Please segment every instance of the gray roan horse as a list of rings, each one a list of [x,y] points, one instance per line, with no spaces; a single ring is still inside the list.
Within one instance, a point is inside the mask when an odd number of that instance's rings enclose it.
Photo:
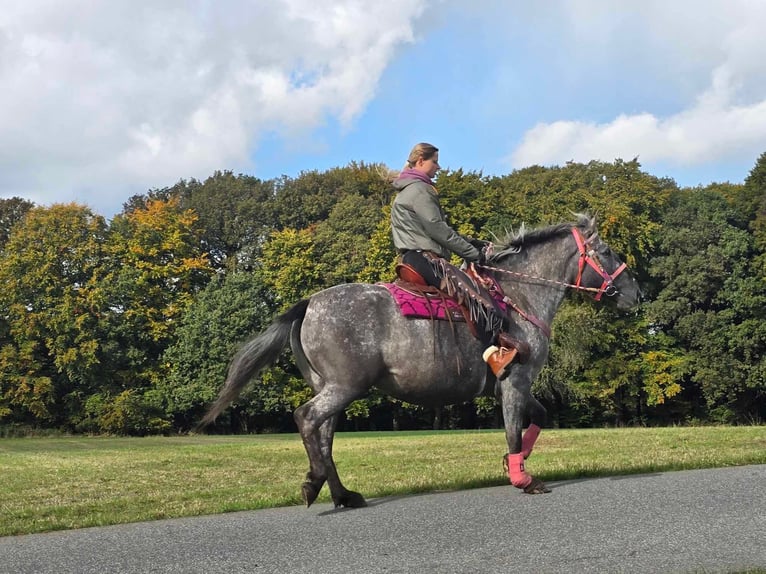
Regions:
[[[364,397],[373,386],[400,400],[419,405],[435,406],[465,402],[479,395],[494,393],[502,404],[509,457],[522,452],[522,426],[528,424],[542,427],[546,414],[544,407],[531,395],[531,384],[543,367],[549,354],[549,327],[569,287],[591,292],[598,301],[604,295],[621,310],[631,309],[639,302],[639,286],[613,251],[598,237],[595,219],[579,214],[577,223],[564,223],[517,234],[491,256],[485,268],[496,277],[512,308],[510,334],[531,344],[530,359],[523,364],[514,363],[508,376],[497,382],[482,359],[483,345],[470,332],[466,323],[405,318],[385,286],[370,284],[344,284],[325,289],[295,304],[260,334],[245,344],[233,358],[224,387],[204,418],[201,426],[209,425],[238,396],[247,383],[263,369],[273,364],[289,340],[299,370],[316,395],[293,413],[311,465],[301,490],[305,503],[312,504],[327,481],[335,506],[360,507],[367,505],[362,495],[343,487],[332,456],[333,438],[338,415],[354,400]],[[519,467],[526,480],[512,483],[530,493],[549,492],[543,483],[524,472],[523,458]],[[528,456],[532,445],[527,444],[523,456]]]

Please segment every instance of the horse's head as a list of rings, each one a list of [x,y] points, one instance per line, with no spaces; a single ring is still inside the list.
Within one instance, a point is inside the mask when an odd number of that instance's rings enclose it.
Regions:
[[[523,227],[514,235],[510,235],[500,242],[498,251],[489,258],[490,267],[484,267],[511,277],[516,277],[523,283],[554,285],[556,289],[572,288],[592,293],[597,301],[606,300],[612,302],[621,310],[633,309],[640,301],[640,290],[637,282],[625,265],[609,246],[600,239],[595,218],[578,213],[576,222],[558,224],[528,231]],[[559,279],[555,278],[558,273],[564,274]],[[527,251],[527,257],[518,254]]]
[[[626,266],[608,245],[600,239],[597,231],[595,218],[580,216],[578,224],[572,227],[572,234],[579,252],[578,272],[575,287],[593,292],[596,301],[605,300],[612,301],[620,310],[631,310],[639,303],[641,294],[638,283]]]

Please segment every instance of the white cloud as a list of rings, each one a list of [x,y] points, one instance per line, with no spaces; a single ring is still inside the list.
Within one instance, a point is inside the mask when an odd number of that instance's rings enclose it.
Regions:
[[[563,2],[570,10],[564,14],[572,23],[572,36],[579,44],[608,45],[613,57],[636,52],[636,40],[648,58],[661,62],[674,76],[669,83],[657,84],[656,90],[688,90],[689,86],[704,86],[696,93],[689,94],[684,108],[665,115],[652,111],[650,102],[641,113],[621,114],[611,120],[598,122],[566,119],[536,125],[527,131],[507,160],[514,168],[534,164],[560,164],[570,160],[578,161],[628,159],[639,157],[643,164],[662,162],[667,165],[689,166],[741,157],[755,158],[763,151],[766,134],[766,62],[762,57],[766,44],[762,29],[766,19],[766,3],[749,0],[699,3],[680,0],[672,3],[648,1],[626,12],[620,7],[595,0],[584,2]],[[632,33],[624,33],[628,25]]]
[[[376,153],[382,153],[384,133],[406,130],[461,130],[453,137],[472,143],[476,140],[506,141],[510,123],[523,118],[551,118],[550,122],[511,127],[515,134],[529,128],[507,161],[514,167],[620,157],[690,166],[740,154],[757,158],[766,140],[766,36],[762,34],[766,4],[760,0],[606,2],[602,0],[550,0],[544,5],[485,0],[470,4],[448,0],[226,0],[161,0],[153,3],[122,0],[30,0],[4,3],[0,23],[0,197],[20,195],[40,203],[77,200],[112,215],[131,194],[175,183],[179,178],[203,178],[220,168],[259,174],[251,162],[260,143],[276,137],[295,142],[301,152],[313,147],[310,135],[329,123],[353,132],[376,93],[382,74],[406,45],[426,40],[406,55],[416,62],[387,85],[403,88],[392,101],[413,125],[362,125],[360,139],[376,133]],[[586,89],[609,90],[611,84],[646,73],[645,90],[628,105],[610,102],[608,114],[592,102],[563,114],[560,97],[555,112],[542,97],[516,115],[513,97],[552,91],[569,95],[564,81],[575,81],[580,103],[590,96]],[[444,73],[444,82],[418,82],[420,66],[431,65],[430,73],[451,57],[453,33],[461,33],[463,49],[478,48],[469,60],[487,81],[467,82],[457,74]],[[428,110],[428,103],[444,91],[469,109]],[[489,133],[470,133],[469,122],[454,122],[453,114],[481,116]],[[673,92],[658,105],[650,96]],[[528,51],[514,49],[522,36]]]
[[[414,41],[413,23],[424,10],[424,0],[389,0],[383,3],[362,0],[174,1],[155,2],[67,0],[30,0],[3,7],[0,23],[0,196],[21,195],[43,203],[71,199],[71,189],[80,190],[78,198],[97,207],[108,203],[100,189],[111,189],[118,206],[132,193],[173,183],[182,177],[205,177],[217,168],[247,169],[251,150],[264,133],[302,134],[332,119],[349,126],[374,95],[378,79],[399,46]]]

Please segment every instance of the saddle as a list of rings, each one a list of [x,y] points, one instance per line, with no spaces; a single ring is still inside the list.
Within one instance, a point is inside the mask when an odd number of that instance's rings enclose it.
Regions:
[[[397,282],[415,285],[425,287],[432,289],[436,292],[440,291],[434,287],[429,286],[421,274],[410,265],[400,262],[395,266],[395,270],[397,277]]]
[[[396,267],[397,279],[392,283],[380,283],[387,288],[398,305],[400,310],[405,317],[418,318],[427,318],[433,320],[445,320],[453,322],[465,322],[473,335],[478,337],[476,323],[471,317],[471,313],[468,307],[460,302],[451,294],[436,287],[428,285],[419,273],[411,266],[400,262]],[[497,288],[490,289],[490,294],[503,311],[507,311],[507,305],[503,300],[502,292],[497,284]],[[476,278],[484,282],[495,280],[490,277]]]

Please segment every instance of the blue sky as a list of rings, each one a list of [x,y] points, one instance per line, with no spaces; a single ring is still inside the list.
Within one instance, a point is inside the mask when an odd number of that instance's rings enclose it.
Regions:
[[[173,0],[137,2],[133,0],[29,0],[4,7],[0,18],[0,197],[22,196],[41,204],[76,201],[109,218],[133,194],[226,169],[266,179],[365,160],[399,169],[413,144],[424,140],[439,146],[442,166],[501,175],[529,165],[561,165],[568,161],[639,159],[645,171],[690,186],[743,181],[766,146],[766,2],[755,0],[660,1],[550,0],[543,2],[500,0],[331,0]]]

